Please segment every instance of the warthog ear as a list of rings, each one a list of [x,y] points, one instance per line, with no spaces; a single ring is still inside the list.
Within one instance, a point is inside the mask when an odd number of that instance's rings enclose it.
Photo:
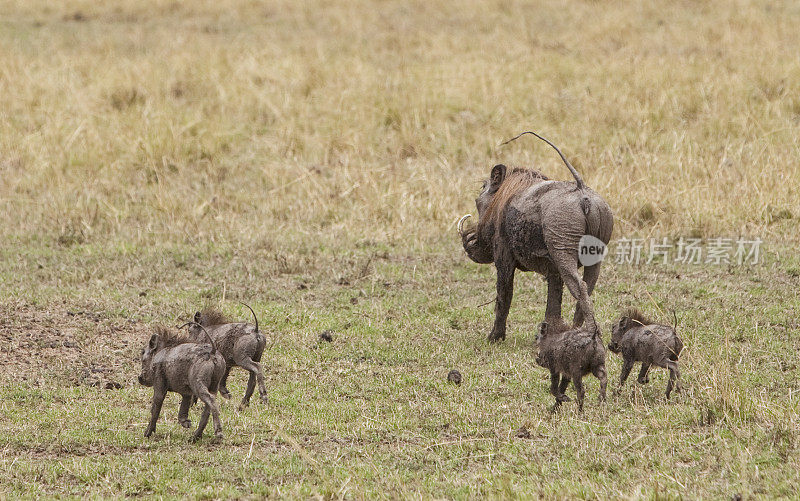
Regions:
[[[540,324],[539,335],[540,338],[544,338],[547,332],[548,325],[547,322],[543,322]]]
[[[502,164],[496,164],[492,169],[490,176],[490,184],[492,191],[495,191],[500,185],[503,181],[506,175],[507,167]]]
[[[202,316],[201,313],[202,312],[197,311],[194,316],[194,322],[199,324]]]
[[[158,334],[153,334],[150,339],[149,342],[149,347],[151,350],[155,349],[158,344],[159,338]]]

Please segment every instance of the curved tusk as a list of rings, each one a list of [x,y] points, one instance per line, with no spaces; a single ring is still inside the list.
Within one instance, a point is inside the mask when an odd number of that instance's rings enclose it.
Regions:
[[[465,220],[471,217],[471,214],[466,214],[459,220],[457,228],[459,234],[463,234],[463,224]]]

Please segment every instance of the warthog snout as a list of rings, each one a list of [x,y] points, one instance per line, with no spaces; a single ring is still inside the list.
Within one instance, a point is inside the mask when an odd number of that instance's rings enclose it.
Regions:
[[[461,238],[464,250],[470,259],[478,263],[486,264],[493,262],[492,248],[481,241],[475,227],[464,229],[464,223],[472,214],[467,214],[458,221],[457,230]]]

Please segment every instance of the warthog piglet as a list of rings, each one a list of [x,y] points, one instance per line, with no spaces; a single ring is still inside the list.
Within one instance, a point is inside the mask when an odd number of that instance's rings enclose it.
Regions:
[[[189,327],[190,333],[196,336],[202,336],[201,328],[206,328],[218,347],[225,360],[226,368],[220,386],[220,392],[223,397],[229,399],[231,395],[227,388],[226,383],[230,370],[234,366],[241,367],[250,373],[245,394],[239,406],[240,410],[248,406],[257,382],[259,388],[260,398],[263,403],[267,403],[267,396],[262,369],[260,363],[266,343],[264,335],[260,333],[256,316],[252,309],[245,305],[251,312],[255,320],[255,325],[243,322],[232,322],[223,315],[219,310],[212,308],[207,308],[200,312],[196,312],[194,317],[195,323]]]
[[[559,317],[542,323],[536,341],[538,353],[535,363],[550,370],[551,376],[551,393],[556,399],[556,407],[570,399],[565,395],[565,390],[571,380],[576,390],[579,410],[583,411],[583,402],[585,392],[582,381],[583,377],[591,373],[600,380],[600,389],[599,402],[605,401],[607,380],[605,365],[605,349],[599,332],[567,326]]]
[[[214,431],[216,438],[222,438],[222,430],[217,403],[214,397],[225,372],[225,361],[214,344],[201,344],[163,327],[157,327],[141,354],[142,371],[138,378],[139,383],[154,388],[150,421],[144,437],[150,437],[154,431],[166,393],[170,391],[178,393],[182,396],[178,419],[182,427],[189,428],[191,424],[188,413],[194,397],[205,404],[198,427],[191,440],[195,441],[200,438],[211,414],[213,418]]]
[[[680,377],[680,371],[678,367],[678,358],[683,348],[683,344],[675,329],[667,325],[655,324],[636,309],[631,308],[624,313],[612,328],[612,338],[608,348],[613,352],[619,354],[623,357],[623,365],[620,378],[620,388],[623,386],[635,362],[642,362],[641,368],[637,380],[641,385],[649,382],[648,371],[652,365],[668,369],[670,374],[666,390],[666,398],[669,398],[673,387],[680,392],[680,387],[677,381]]]

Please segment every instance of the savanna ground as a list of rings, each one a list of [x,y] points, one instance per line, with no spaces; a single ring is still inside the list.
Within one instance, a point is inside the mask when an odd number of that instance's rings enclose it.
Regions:
[[[800,7],[794,2],[441,2],[232,2],[0,0],[0,488],[0,497],[36,496],[353,497],[727,498],[795,497],[800,483],[800,319],[798,233],[800,170]],[[610,325],[623,307],[637,305],[665,322],[676,309],[685,345],[682,393],[664,402],[665,371],[655,370],[644,388],[631,377],[622,393],[599,406],[596,380],[589,378],[585,414],[570,404],[551,415],[547,373],[533,363],[533,338],[544,311],[545,287],[540,278],[519,273],[506,342],[485,344],[492,319],[493,269],[467,262],[453,228],[458,215],[474,210],[472,199],[493,162],[534,166],[559,179],[569,175],[552,150],[529,137],[499,148],[500,141],[531,128],[555,141],[616,212],[615,238],[744,237],[764,239],[759,265],[606,264],[594,301],[607,342]],[[217,303],[234,316],[247,316],[237,300],[253,305],[270,337],[264,362],[271,403],[236,412],[234,402],[222,402],[225,439],[190,445],[176,418],[178,397],[167,398],[155,437],[144,440],[151,390],[136,385],[139,351],[155,322],[175,324],[204,303]],[[616,387],[620,358],[609,353],[610,390]],[[243,392],[244,374],[233,373],[234,400]],[[445,382],[452,367],[464,374],[460,387]],[[334,332],[331,344],[317,340],[325,328]]]

